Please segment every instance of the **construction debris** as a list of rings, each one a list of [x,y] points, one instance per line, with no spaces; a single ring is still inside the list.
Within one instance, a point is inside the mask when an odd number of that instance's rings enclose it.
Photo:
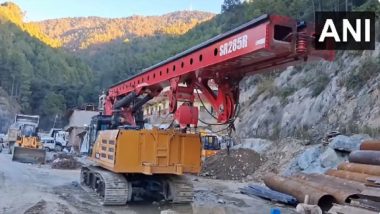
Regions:
[[[80,162],[77,161],[73,155],[65,153],[58,153],[53,156],[53,159],[51,164],[51,168],[58,169],[75,169],[80,167],[81,166]]]
[[[273,201],[291,205],[295,205],[298,203],[296,198],[292,196],[275,191],[263,186],[251,184],[243,188],[240,188],[241,193],[245,194],[252,197],[256,196]]]
[[[232,180],[240,180],[246,177],[246,176],[254,174],[256,170],[265,160],[261,155],[256,152],[252,150],[246,149],[237,149],[235,150],[231,150],[229,155],[226,150],[223,150],[217,154],[213,156],[206,159],[202,167],[201,176],[210,177],[215,179]]]
[[[307,195],[306,194],[304,201],[304,203],[299,203],[296,207],[296,212],[300,214],[322,214],[322,212],[321,208],[317,205],[312,205],[308,204],[309,200],[309,196]]]
[[[361,208],[368,210],[375,211],[378,213],[380,213],[380,202],[375,201],[371,199],[363,198],[358,198],[360,199],[355,199],[349,204],[352,206],[358,207]]]
[[[361,208],[348,205],[342,205],[334,204],[334,206],[326,213],[329,214],[341,214],[345,213],[354,214],[378,214],[378,212],[376,212]]]

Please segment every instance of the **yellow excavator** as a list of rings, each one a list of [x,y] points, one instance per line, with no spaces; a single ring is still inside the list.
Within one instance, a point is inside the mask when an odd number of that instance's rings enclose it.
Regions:
[[[38,136],[39,116],[35,115],[27,115],[17,114],[15,119],[15,123],[11,127],[8,132],[11,133],[11,132],[16,133],[16,141],[9,141],[9,150],[12,155],[12,160],[25,163],[37,163],[42,164],[45,162],[46,152],[43,148],[43,146]]]
[[[218,135],[206,132],[207,131],[201,131],[200,133],[202,145],[202,158],[203,162],[206,158],[216,155],[221,149],[221,139]]]

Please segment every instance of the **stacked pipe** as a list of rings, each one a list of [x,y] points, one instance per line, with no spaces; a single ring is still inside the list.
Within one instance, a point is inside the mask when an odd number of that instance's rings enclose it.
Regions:
[[[360,150],[351,152],[349,156],[350,163],[342,163],[335,169],[330,169],[324,174],[307,174],[301,173],[288,177],[278,175],[270,174],[264,177],[264,184],[271,189],[295,197],[299,202],[303,202],[308,195],[310,204],[320,206],[324,210],[328,210],[334,203],[345,204],[349,203],[353,200],[362,199],[367,199],[371,200],[375,198],[380,201],[380,194],[377,189],[371,187],[380,187],[380,141],[365,141],[360,145]]]
[[[300,202],[304,203],[306,196],[310,197],[309,198],[308,203],[312,205],[316,205],[320,206],[322,210],[327,210],[331,208],[333,204],[337,202],[335,198],[330,194],[323,190],[319,188],[317,188],[313,185],[308,185],[307,182],[302,180],[295,177],[286,177],[270,173],[265,176],[263,180],[266,186],[273,190],[290,195],[296,198]]]
[[[368,186],[380,187],[380,140],[369,140],[361,143],[360,150],[354,151],[350,153],[349,158],[349,163],[343,163],[338,166],[337,170],[331,169],[326,172],[326,174],[337,177],[353,181],[360,182]]]

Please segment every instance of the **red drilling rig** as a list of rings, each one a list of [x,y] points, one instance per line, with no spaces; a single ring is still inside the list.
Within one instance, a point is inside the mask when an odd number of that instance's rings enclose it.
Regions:
[[[199,90],[214,109],[215,115],[219,123],[231,124],[236,116],[239,100],[239,82],[246,76],[271,71],[275,69],[320,59],[331,60],[335,57],[333,51],[318,51],[314,49],[314,26],[287,17],[274,15],[263,15],[235,29],[211,39],[144,70],[133,76],[110,87],[103,101],[104,112],[96,121],[93,131],[97,137],[90,144],[90,155],[98,167],[83,167],[81,176],[83,185],[92,189],[99,193],[104,204],[123,204],[134,199],[132,195],[141,194],[141,188],[147,192],[154,193],[174,202],[184,202],[192,200],[192,184],[184,180],[183,173],[199,173],[201,167],[200,154],[201,146],[199,135],[185,132],[186,127],[192,126],[196,127],[198,122],[198,108],[193,106],[195,95]],[[170,87],[169,94],[169,111],[175,115],[175,119],[180,126],[180,130],[173,129],[167,130],[149,130],[143,129],[143,121],[141,107],[150,100],[158,95],[166,87]],[[216,93],[209,87],[210,80],[218,87]],[[149,188],[152,183],[156,184],[156,188]],[[183,104],[177,106],[178,101]]]

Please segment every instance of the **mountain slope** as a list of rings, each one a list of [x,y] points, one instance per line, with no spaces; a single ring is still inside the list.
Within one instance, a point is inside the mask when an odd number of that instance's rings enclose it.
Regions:
[[[366,133],[374,137],[380,134],[380,66],[380,43],[377,43],[375,51],[351,51],[339,52],[334,62],[322,62],[295,67],[290,67],[281,74],[262,75],[246,78],[240,85],[242,90],[241,97],[242,110],[236,123],[237,135],[244,139],[253,137],[279,139],[291,136],[308,140],[312,142],[318,141],[328,132],[337,130],[344,134]]]
[[[62,115],[67,108],[76,106],[81,103],[85,102],[87,97],[97,96],[87,93],[98,93],[92,91],[92,77],[89,67],[79,59],[69,54],[62,50],[52,48],[40,40],[42,38],[33,34],[34,28],[29,25],[22,22],[22,17],[19,11],[21,11],[16,5],[2,4],[0,10],[0,87],[15,100],[20,104],[22,112],[28,114],[38,114],[42,116],[42,126],[47,127],[49,121],[54,120],[55,115]],[[21,23],[15,23],[14,20],[21,20]]]
[[[71,18],[55,19],[32,23],[41,27],[42,29],[50,38],[60,40],[63,44],[63,46],[71,50],[82,49],[87,48],[92,45],[101,44],[115,40],[122,41],[127,41],[133,38],[139,37],[150,36],[157,34],[180,35],[185,33],[199,23],[203,22],[212,18],[214,14],[206,12],[194,11],[183,11],[179,12],[175,12],[159,16],[135,16],[124,18],[114,18],[114,19],[95,17],[79,18]]]
[[[0,5],[0,19],[5,20],[7,20],[11,22],[17,26],[22,30],[26,32],[33,37],[39,40],[52,47],[57,47],[61,46],[61,44],[59,40],[51,38],[42,32],[40,27],[37,25],[33,23],[24,23],[23,20],[23,14],[20,8],[15,4],[10,2],[7,2]]]

